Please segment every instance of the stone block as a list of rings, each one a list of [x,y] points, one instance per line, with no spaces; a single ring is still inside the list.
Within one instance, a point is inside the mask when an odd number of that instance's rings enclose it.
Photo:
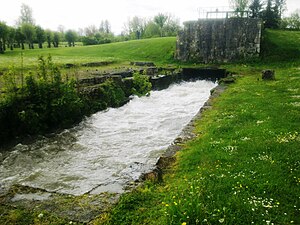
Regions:
[[[262,79],[265,80],[275,80],[275,72],[274,70],[266,69],[268,70],[263,70],[262,73]]]

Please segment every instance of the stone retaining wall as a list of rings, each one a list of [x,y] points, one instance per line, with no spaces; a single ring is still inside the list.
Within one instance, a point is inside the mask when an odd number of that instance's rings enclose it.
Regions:
[[[196,21],[192,21],[184,23],[184,28],[178,35],[176,53],[176,58],[181,61],[191,61],[204,63],[221,62],[226,62],[251,58],[259,56],[260,51],[261,31],[262,24],[260,19],[244,18],[228,18],[226,19],[203,19]]]

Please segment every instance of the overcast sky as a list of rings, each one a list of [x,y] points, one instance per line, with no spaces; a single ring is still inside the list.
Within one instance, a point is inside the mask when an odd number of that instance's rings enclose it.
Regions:
[[[4,21],[10,26],[14,25],[20,14],[21,3],[24,3],[30,6],[33,11],[33,16],[37,24],[42,26],[44,28],[48,28],[52,30],[57,30],[58,26],[62,25],[67,29],[74,29],[83,28],[92,25],[99,26],[101,21],[106,19],[111,23],[112,29],[116,34],[120,33],[123,27],[124,23],[134,16],[150,18],[160,13],[169,13],[180,19],[180,23],[189,20],[196,20],[199,16],[199,8],[201,10],[206,7],[217,8],[225,7],[229,5],[229,0],[144,0],[86,0],[82,1],[56,0],[1,0],[0,17],[0,21]],[[300,8],[300,0],[287,0],[288,13],[292,12],[298,8]]]

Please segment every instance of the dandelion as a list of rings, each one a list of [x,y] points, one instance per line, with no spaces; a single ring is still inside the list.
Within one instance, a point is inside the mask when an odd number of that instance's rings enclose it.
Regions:
[[[182,225],[187,225],[187,223],[185,222],[183,222]]]

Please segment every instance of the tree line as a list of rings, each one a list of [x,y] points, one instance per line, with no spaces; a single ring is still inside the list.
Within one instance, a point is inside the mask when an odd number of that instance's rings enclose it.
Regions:
[[[58,31],[52,31],[48,29],[44,29],[40,26],[35,24],[35,21],[33,17],[32,9],[26,4],[22,4],[21,9],[21,14],[15,27],[9,26],[4,22],[0,21],[0,53],[4,53],[8,49],[12,50],[15,48],[20,48],[25,49],[25,44],[27,44],[29,49],[34,49],[34,44],[38,44],[38,48],[43,48],[46,43],[47,49],[52,47],[57,48],[61,42],[67,42],[67,47],[75,46],[75,42],[81,42],[85,45],[94,45],[127,40],[169,36],[175,36],[180,28],[179,19],[173,17],[172,15],[160,13],[152,19],[148,19],[136,16],[126,22],[121,35],[115,36],[111,30],[111,26],[108,20],[101,21],[99,28],[93,25],[77,31],[69,29],[70,30],[65,30],[63,26],[59,26]]]
[[[300,30],[300,11],[299,9],[287,17],[283,17],[283,14],[286,9],[286,0],[230,0],[230,4],[236,13],[236,16],[242,16],[244,11],[250,11],[250,18],[261,18],[264,23],[264,28],[270,28],[277,29],[279,28],[283,29],[287,29]]]

